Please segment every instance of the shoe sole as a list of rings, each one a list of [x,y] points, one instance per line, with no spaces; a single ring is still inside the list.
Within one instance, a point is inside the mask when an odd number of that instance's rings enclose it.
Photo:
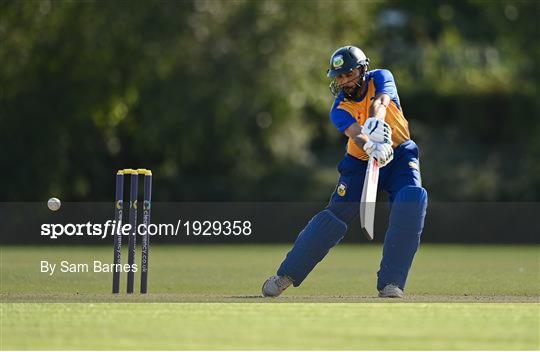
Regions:
[[[381,298],[403,298],[403,296],[397,295],[382,295],[380,293],[378,297]]]

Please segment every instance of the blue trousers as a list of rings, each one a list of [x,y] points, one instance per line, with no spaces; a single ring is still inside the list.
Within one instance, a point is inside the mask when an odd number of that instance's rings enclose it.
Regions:
[[[427,192],[422,188],[419,166],[419,155],[417,145],[410,139],[394,149],[394,158],[392,162],[380,169],[378,189],[388,192],[391,205],[390,221],[385,237],[382,259],[378,273],[377,289],[381,290],[386,285],[392,283],[404,289],[409,271],[415,254],[419,245],[421,232],[423,228],[427,204]],[[300,285],[317,263],[321,261],[333,246],[340,242],[345,234],[348,225],[357,218],[367,162],[346,154],[337,167],[340,174],[337,186],[326,209],[314,216],[303,231],[299,235],[294,245],[277,271],[277,275],[287,275],[293,279],[294,286]]]

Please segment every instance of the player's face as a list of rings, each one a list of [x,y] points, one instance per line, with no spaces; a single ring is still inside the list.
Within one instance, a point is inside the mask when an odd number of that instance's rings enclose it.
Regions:
[[[352,71],[345,73],[339,75],[335,78],[340,88],[341,88],[348,94],[352,94],[357,86],[358,82],[359,84],[360,70],[358,69],[353,69]]]

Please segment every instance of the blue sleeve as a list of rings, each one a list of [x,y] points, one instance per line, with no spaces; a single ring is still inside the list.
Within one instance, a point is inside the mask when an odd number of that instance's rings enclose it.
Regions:
[[[330,118],[333,123],[340,133],[344,133],[344,131],[354,123],[357,122],[355,118],[350,115],[347,111],[340,109],[338,109],[335,104],[330,113]]]
[[[373,71],[373,77],[375,88],[375,95],[382,93],[389,95],[391,99],[395,102],[399,109],[400,108],[399,95],[398,97],[397,89],[394,78],[392,74],[389,70],[383,69]]]

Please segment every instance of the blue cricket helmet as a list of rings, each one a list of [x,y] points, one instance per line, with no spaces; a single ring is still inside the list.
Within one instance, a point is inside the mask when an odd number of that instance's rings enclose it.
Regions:
[[[332,55],[330,59],[330,66],[327,72],[327,77],[333,78],[343,73],[349,72],[356,68],[364,67],[363,72],[366,72],[369,64],[369,60],[366,56],[362,50],[354,46],[345,46],[336,50]]]

